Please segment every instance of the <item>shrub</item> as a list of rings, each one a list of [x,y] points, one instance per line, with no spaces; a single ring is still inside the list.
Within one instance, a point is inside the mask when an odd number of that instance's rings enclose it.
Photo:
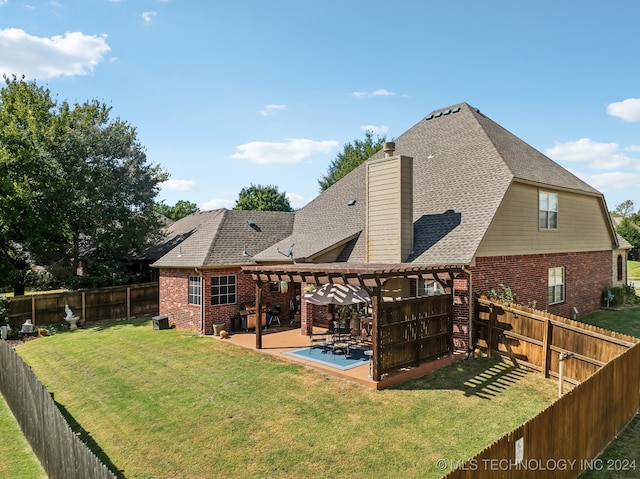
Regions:
[[[640,297],[639,299],[634,288],[627,284],[623,286],[612,286],[604,289],[602,297],[603,301],[603,305],[607,306],[607,298],[609,298],[608,307],[618,307],[624,304],[636,304],[640,302]]]

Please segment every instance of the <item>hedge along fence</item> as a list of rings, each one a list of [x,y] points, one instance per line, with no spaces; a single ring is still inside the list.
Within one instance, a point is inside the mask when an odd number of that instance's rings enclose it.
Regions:
[[[445,479],[488,478],[515,479],[532,477],[541,478],[574,478],[594,464],[593,460],[637,414],[640,403],[640,343],[638,339],[556,316],[515,305],[508,306],[482,298],[478,302],[476,325],[479,345],[486,347],[489,353],[496,354],[549,375],[558,376],[560,353],[575,353],[572,358],[564,361],[569,381],[577,385],[541,413],[501,438],[447,475]],[[635,466],[623,460],[613,465],[619,471]]]
[[[49,479],[104,479],[117,478],[73,432],[49,393],[30,368],[5,341],[0,341],[0,390]]]
[[[65,313],[64,309],[65,305],[69,305],[75,315],[88,322],[145,316],[157,315],[159,308],[159,293],[158,282],[135,285],[110,287],[106,288],[24,296],[10,298],[8,306],[11,327],[19,330],[21,326],[27,319],[31,319],[34,325],[44,326],[64,323]]]

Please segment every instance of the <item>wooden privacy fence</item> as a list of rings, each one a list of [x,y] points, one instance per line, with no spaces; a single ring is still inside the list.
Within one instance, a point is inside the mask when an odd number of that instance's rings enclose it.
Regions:
[[[116,477],[72,431],[50,394],[34,374],[31,369],[5,341],[0,341],[0,390],[49,479],[112,479]]]
[[[563,380],[576,385],[588,378],[611,360],[626,351],[639,341],[635,338],[543,312],[516,305],[507,306],[483,297],[478,300],[477,317],[474,321],[476,344],[485,349],[490,356],[496,354],[540,372],[546,377],[559,378],[560,354],[572,354],[571,358],[564,361]]]
[[[159,295],[158,282],[135,285],[120,286],[96,289],[32,295],[11,298],[9,302],[9,315],[12,328],[20,328],[25,321],[30,318],[34,324],[42,326],[63,323],[65,314],[64,306],[69,305],[75,315],[88,322],[145,316],[157,315],[159,308]]]
[[[568,354],[572,358],[564,360],[563,377],[576,386],[539,414],[497,441],[447,475],[445,479],[488,478],[515,479],[534,477],[539,478],[575,478],[585,469],[608,467],[594,460],[637,413],[640,405],[640,340],[631,337],[517,305],[508,306],[480,297],[474,322],[478,346],[486,348],[488,354],[496,354],[550,376],[559,377],[560,354]],[[632,475],[632,457],[612,464],[616,471],[624,472],[626,466]]]
[[[453,353],[453,301],[451,295],[438,295],[428,297],[414,298],[388,303],[381,303],[379,310],[379,331],[377,350],[379,354],[378,362],[380,375],[408,366],[418,366],[422,363]]]
[[[635,458],[625,458],[609,463],[594,459],[637,413],[640,402],[640,377],[638,370],[640,363],[640,343],[607,363],[589,378],[574,388],[536,416],[501,438],[448,474],[444,479],[492,479],[551,478],[556,479],[575,478],[584,470],[590,469],[618,471],[621,477],[636,477],[638,464],[632,462]]]

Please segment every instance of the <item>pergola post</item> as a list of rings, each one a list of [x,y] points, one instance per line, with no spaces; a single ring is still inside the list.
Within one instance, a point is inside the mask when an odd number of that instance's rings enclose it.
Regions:
[[[255,329],[256,333],[256,349],[262,349],[262,290],[262,281],[258,280],[254,283],[256,284],[255,297],[256,319],[256,325]]]
[[[372,342],[373,358],[372,356],[373,364],[373,378],[376,382],[381,380],[380,368],[381,358],[380,335],[380,319],[379,317],[381,297],[381,287],[376,287],[373,292],[376,293],[371,296],[372,308]]]

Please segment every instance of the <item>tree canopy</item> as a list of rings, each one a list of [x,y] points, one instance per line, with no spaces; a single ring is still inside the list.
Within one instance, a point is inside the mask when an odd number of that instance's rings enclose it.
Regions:
[[[159,202],[155,204],[155,208],[158,213],[174,221],[177,221],[192,214],[200,211],[196,204],[185,200],[178,200],[174,206],[167,205],[164,201]]]
[[[251,184],[251,186],[242,188],[234,206],[233,210],[249,210],[272,211],[280,211],[289,212],[293,211],[285,192],[279,192],[278,187],[273,185],[264,186]]]
[[[35,266],[45,267],[49,274],[71,286],[117,284],[129,280],[128,259],[144,250],[147,242],[160,226],[153,208],[160,184],[168,177],[159,166],[149,165],[143,148],[138,142],[135,128],[118,118],[110,119],[110,107],[95,100],[72,105],[65,101],[58,105],[51,97],[49,90],[38,86],[34,81],[5,77],[6,85],[0,93],[0,267],[7,272],[16,294],[22,293],[28,276]]]
[[[624,218],[631,216],[634,212],[634,202],[631,200],[627,200],[617,205],[614,211],[616,213]]]
[[[363,163],[374,154],[381,149],[386,141],[386,136],[379,137],[374,140],[372,131],[368,130],[365,133],[365,139],[361,140],[357,139],[344,145],[343,150],[330,164],[327,173],[318,181],[321,192],[327,189],[358,166]]]

